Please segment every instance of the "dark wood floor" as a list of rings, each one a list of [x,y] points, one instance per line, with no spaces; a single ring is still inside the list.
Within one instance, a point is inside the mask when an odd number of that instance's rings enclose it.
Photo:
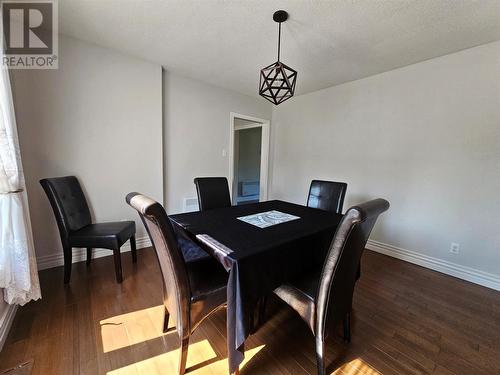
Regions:
[[[327,359],[330,374],[500,374],[500,293],[372,252],[367,251],[363,259],[362,276],[356,287],[354,304],[353,335],[351,344],[343,343],[339,334],[330,338],[327,347]],[[68,288],[62,285],[62,268],[41,271],[43,299],[19,309],[4,349],[0,354],[0,370],[29,360],[33,361],[33,374],[53,375],[58,374],[174,374],[178,356],[175,332],[162,334],[161,282],[158,268],[151,250],[141,250],[137,266],[133,267],[128,253],[123,258],[125,281],[120,285],[115,283],[112,259],[108,257],[95,260],[89,269],[82,263],[74,265],[72,282]],[[315,357],[312,337],[298,316],[277,300],[271,300],[269,318],[263,327],[248,340],[246,361],[240,374],[315,374]],[[225,311],[222,310],[203,323],[193,337],[188,357],[189,374],[227,374],[225,346]]]

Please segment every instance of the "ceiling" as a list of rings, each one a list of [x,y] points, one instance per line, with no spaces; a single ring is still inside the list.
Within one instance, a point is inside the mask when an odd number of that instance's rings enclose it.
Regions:
[[[117,50],[161,64],[169,71],[257,97],[259,70],[276,60],[277,25],[271,18],[275,10],[286,9],[291,17],[283,24],[281,60],[299,72],[296,94],[302,94],[371,75],[500,39],[500,0],[316,0],[232,0],[65,0],[59,1],[60,27],[61,33]]]

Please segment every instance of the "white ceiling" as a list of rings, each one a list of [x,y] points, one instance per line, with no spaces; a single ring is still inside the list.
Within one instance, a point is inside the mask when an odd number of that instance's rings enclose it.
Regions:
[[[282,61],[298,71],[297,94],[305,93],[371,75],[500,39],[500,0],[334,0],[330,1],[296,0],[197,0],[59,0],[60,27],[61,33],[108,47],[164,65],[166,69],[175,73],[247,94],[257,96],[259,70],[276,60],[277,24],[273,22],[272,15],[275,10],[286,9],[291,17],[282,27]]]

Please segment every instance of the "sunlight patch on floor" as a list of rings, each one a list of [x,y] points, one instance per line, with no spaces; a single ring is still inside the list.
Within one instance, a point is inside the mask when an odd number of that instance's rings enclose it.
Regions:
[[[361,358],[357,358],[353,360],[344,364],[338,368],[336,370],[333,374],[352,375],[356,375],[360,374],[365,375],[380,375],[381,373],[379,372]]]
[[[139,361],[124,367],[108,372],[107,375],[115,375],[150,374],[176,374],[179,357],[179,350],[177,347],[176,349],[154,357]],[[188,359],[187,366],[189,367],[203,361],[207,361],[216,357],[216,355],[207,339],[190,345],[188,353]],[[196,374],[194,370],[191,374]]]
[[[222,358],[216,361],[213,361],[217,356],[207,339],[202,341],[193,343],[189,346],[187,366],[189,372],[185,373],[191,375],[226,375],[228,372],[228,365],[227,358]],[[160,355],[108,372],[107,375],[148,375],[175,374],[177,370],[179,355],[179,348]],[[241,369],[261,350],[266,346],[262,345],[255,348],[250,349],[245,352],[245,359],[240,368]],[[202,366],[189,371],[190,367],[200,365]],[[202,364],[207,361],[206,365]]]
[[[164,307],[162,305],[119,315],[109,318],[100,321],[101,331],[101,335],[104,353],[106,353],[163,336],[162,327]]]
[[[115,351],[159,338],[164,335],[162,327],[164,307],[161,305],[111,317],[100,321],[103,352],[111,354]],[[228,373],[228,363],[226,357],[218,357],[208,340],[193,342],[189,345],[187,365],[188,369],[194,367],[188,374],[199,375],[215,375]],[[149,358],[144,359],[123,367],[110,371],[108,375],[176,374],[180,353],[177,345],[170,350],[165,350],[165,353]],[[241,370],[265,345],[261,345],[255,348],[249,349],[245,352],[245,359],[240,367]]]

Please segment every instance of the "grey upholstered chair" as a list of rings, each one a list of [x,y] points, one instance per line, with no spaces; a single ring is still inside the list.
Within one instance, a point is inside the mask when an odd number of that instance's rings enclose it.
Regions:
[[[116,279],[118,283],[122,283],[122,272],[120,248],[126,241],[130,240],[133,263],[137,262],[135,235],[135,221],[108,222],[102,223],[92,223],[89,207],[78,179],[74,175],[65,177],[47,178],[40,181],[52,207],[58,226],[64,254],[64,283],[69,283],[71,275],[72,253],[72,248],[87,248],[87,266],[91,261],[93,248],[105,248],[113,251],[114,257]]]
[[[224,268],[213,258],[199,258],[193,261],[187,262],[180,247],[172,225],[163,207],[152,199],[137,193],[129,193],[126,198],[127,203],[138,212],[147,230],[157,256],[163,280],[163,295],[165,311],[163,326],[163,332],[167,331],[170,314],[174,319],[178,335],[181,343],[179,369],[179,375],[185,374],[188,348],[190,336],[200,323],[213,312],[225,305],[227,296],[226,288],[228,275]]]
[[[200,211],[218,208],[229,207],[231,206],[231,201],[227,178],[223,177],[198,177],[193,180],[196,186],[199,206]]]
[[[316,180],[312,180],[309,191],[307,202],[308,207],[316,208],[336,213],[342,213],[343,204],[347,188],[347,183],[339,182]]]
[[[308,325],[315,337],[318,375],[325,375],[324,344],[328,329],[334,328],[336,323],[343,321],[344,325],[344,339],[350,342],[350,317],[352,306],[352,301],[358,266],[370,233],[379,215],[389,208],[389,203],[383,199],[377,199],[352,207],[347,211],[338,227],[331,243],[330,248],[322,268],[291,282],[278,287],[274,293],[298,312]]]

